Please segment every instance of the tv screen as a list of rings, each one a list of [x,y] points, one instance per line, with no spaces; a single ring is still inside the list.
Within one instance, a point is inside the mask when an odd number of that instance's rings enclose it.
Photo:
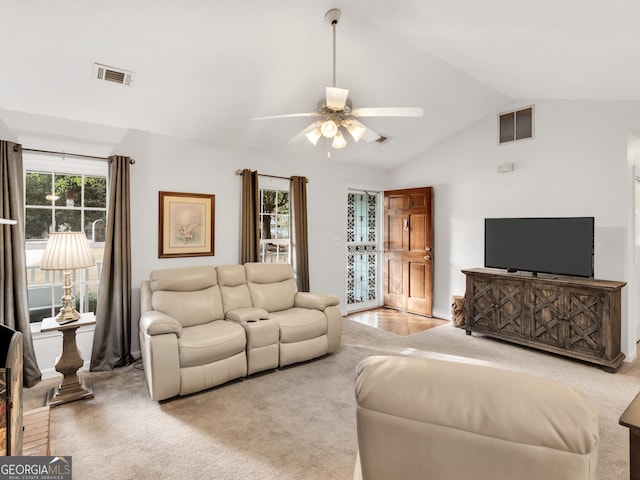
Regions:
[[[485,218],[485,267],[505,269],[512,271],[523,271],[586,277],[593,277],[594,217],[570,217],[566,218]]]

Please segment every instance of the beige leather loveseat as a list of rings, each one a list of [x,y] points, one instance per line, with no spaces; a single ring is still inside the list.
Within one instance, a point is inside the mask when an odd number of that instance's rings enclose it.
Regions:
[[[528,375],[482,366],[412,357],[378,357],[365,358],[358,366],[356,384],[358,445],[359,453],[354,478],[368,480],[411,479],[482,480],[590,480],[595,479],[599,440],[598,417],[595,405],[591,399],[571,387]]]
[[[196,392],[254,373],[312,359],[338,350],[341,339],[342,320],[338,307],[338,298],[332,295],[297,291],[292,269],[289,264],[248,263],[244,265],[208,266],[187,267],[152,271],[149,280],[141,283],[141,313],[139,334],[145,374],[152,399],[160,400]]]

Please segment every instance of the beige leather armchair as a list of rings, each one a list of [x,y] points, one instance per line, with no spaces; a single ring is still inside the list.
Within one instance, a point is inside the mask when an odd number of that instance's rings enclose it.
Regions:
[[[477,479],[482,480],[595,480],[599,440],[598,417],[595,405],[591,399],[571,387],[528,375],[481,366],[412,357],[380,357],[368,357],[358,365],[356,381],[357,426],[359,453],[354,478],[368,480],[404,479],[459,480]]]
[[[218,385],[247,374],[247,364],[245,352],[246,338],[244,328],[235,322],[226,322],[215,267],[203,266],[151,271],[150,281],[142,282],[141,293],[140,342],[145,373],[152,399],[160,400],[179,395],[185,395]]]

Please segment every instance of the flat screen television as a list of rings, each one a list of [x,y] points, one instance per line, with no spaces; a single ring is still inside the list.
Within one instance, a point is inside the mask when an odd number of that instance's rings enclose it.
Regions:
[[[567,217],[563,218],[551,217],[549,218],[485,218],[485,246],[484,259],[485,267],[504,269],[511,271],[522,271],[585,277],[594,277],[593,253],[594,249],[594,217]]]

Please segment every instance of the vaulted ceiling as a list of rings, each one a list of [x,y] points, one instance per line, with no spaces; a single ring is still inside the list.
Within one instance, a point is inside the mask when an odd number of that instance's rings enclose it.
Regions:
[[[337,87],[348,88],[354,107],[423,106],[424,118],[369,118],[363,123],[391,138],[385,144],[358,142],[331,154],[332,161],[391,168],[417,155],[483,117],[496,112],[513,99],[603,99],[640,100],[640,2],[633,0],[218,0],[3,0],[0,7],[0,108],[188,138],[231,148],[246,148],[309,159],[326,160],[327,146],[287,142],[311,122],[305,118],[251,121],[257,116],[313,111],[332,82],[332,30],[323,18],[326,11],[338,7],[343,13],[337,29]],[[135,72],[134,82],[130,88],[94,79],[93,68],[95,62]]]

